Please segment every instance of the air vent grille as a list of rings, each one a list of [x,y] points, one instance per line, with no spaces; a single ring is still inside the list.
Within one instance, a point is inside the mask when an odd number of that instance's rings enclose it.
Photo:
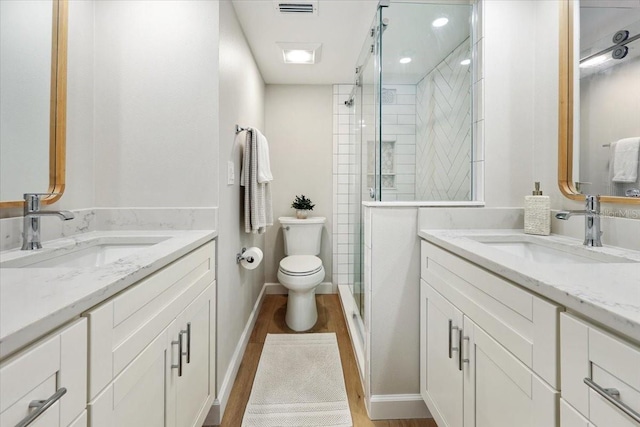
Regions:
[[[281,13],[288,14],[314,14],[315,10],[314,4],[310,2],[297,2],[293,3],[279,2],[278,5],[278,9]]]

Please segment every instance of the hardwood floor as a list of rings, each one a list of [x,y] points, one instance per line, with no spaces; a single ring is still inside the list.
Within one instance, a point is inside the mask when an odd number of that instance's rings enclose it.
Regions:
[[[318,311],[318,320],[311,332],[336,332],[348,398],[354,427],[437,427],[436,423],[431,419],[395,420],[371,421],[367,415],[356,362],[352,349],[350,339],[343,315],[338,295],[316,295]],[[287,295],[267,295],[264,301],[255,326],[253,330],[236,379],[231,392],[222,422],[220,427],[237,427],[241,425],[242,419],[248,400],[262,350],[267,333],[296,333],[287,327],[285,320]]]

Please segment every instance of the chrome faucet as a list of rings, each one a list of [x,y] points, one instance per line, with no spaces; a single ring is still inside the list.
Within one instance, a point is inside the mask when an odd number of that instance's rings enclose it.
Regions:
[[[581,210],[561,211],[556,214],[556,218],[563,220],[568,220],[571,216],[578,215],[585,215],[585,234],[584,245],[591,247],[602,247],[601,239],[600,206],[600,196],[586,195],[585,204],[585,209]]]
[[[56,216],[60,218],[64,221],[70,220],[74,218],[74,213],[67,211],[40,211],[40,196],[52,194],[48,193],[26,193],[24,196],[23,239],[22,250],[28,250],[41,249],[40,220],[41,216]]]

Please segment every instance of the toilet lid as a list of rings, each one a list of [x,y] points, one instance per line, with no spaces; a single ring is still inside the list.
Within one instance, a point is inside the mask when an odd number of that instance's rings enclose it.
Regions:
[[[293,255],[283,258],[280,262],[280,270],[284,273],[290,275],[310,275],[322,270],[322,262],[320,258],[310,255]]]

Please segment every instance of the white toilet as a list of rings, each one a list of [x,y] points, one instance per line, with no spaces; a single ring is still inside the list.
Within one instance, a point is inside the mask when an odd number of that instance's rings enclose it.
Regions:
[[[286,323],[293,331],[304,331],[312,328],[317,320],[317,311],[315,297],[315,289],[324,280],[325,272],[321,259],[316,256],[320,253],[322,230],[326,219],[322,217],[312,217],[305,219],[298,219],[291,217],[280,217],[279,221],[283,229],[285,252],[286,257],[280,261],[277,277],[280,283],[289,290],[287,305]]]

